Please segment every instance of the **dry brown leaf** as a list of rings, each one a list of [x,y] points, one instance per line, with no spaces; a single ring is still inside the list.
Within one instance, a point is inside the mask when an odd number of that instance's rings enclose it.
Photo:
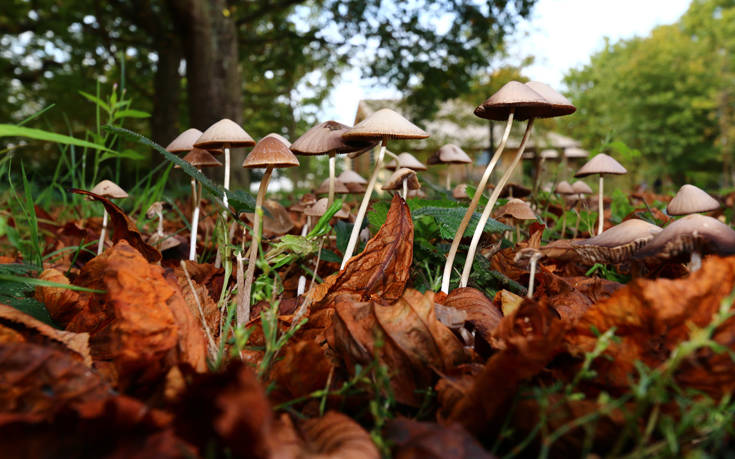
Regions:
[[[197,303],[197,299],[199,300],[206,324],[214,337],[218,336],[220,325],[220,311],[218,305],[211,297],[208,289],[203,285],[192,279],[192,283],[194,287],[194,292],[191,287],[182,269],[175,271],[176,275],[175,279],[191,314],[197,321],[201,320],[201,314]]]
[[[299,426],[305,441],[305,452],[299,456],[304,458],[337,459],[379,459],[380,455],[376,447],[372,441],[369,433],[349,417],[337,412],[329,411],[323,417],[305,421]]]
[[[73,316],[79,313],[81,309],[80,296],[78,292],[62,287],[37,287],[35,290],[35,298],[45,305],[50,315],[57,324],[64,325],[70,321]],[[70,281],[59,271],[55,269],[46,269],[40,274],[39,279],[46,281],[55,282],[61,284],[70,285]]]
[[[391,453],[395,459],[443,459],[447,458],[460,459],[490,459],[495,457],[484,450],[480,444],[460,425],[456,423],[445,425],[427,422],[420,422],[403,417],[399,417],[388,422],[385,428],[385,438],[392,443]]]
[[[314,391],[325,388],[330,377],[334,371],[334,363],[329,360],[322,349],[315,341],[306,338],[286,346],[282,353],[282,358],[275,362],[269,374],[269,381],[275,385],[275,389],[269,394],[270,398],[274,403],[283,402],[308,395]],[[332,382],[332,388],[340,385]]]
[[[471,324],[479,335],[488,343],[493,331],[502,319],[503,315],[493,303],[480,291],[474,288],[468,287],[453,289],[442,303],[442,304],[467,312],[467,322]]]

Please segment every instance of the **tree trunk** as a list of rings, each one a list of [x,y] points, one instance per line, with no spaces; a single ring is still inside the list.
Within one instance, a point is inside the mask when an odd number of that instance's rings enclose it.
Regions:
[[[180,47],[171,43],[167,43],[168,47],[159,49],[157,67],[154,79],[154,104],[151,122],[152,139],[164,147],[182,131],[179,121],[181,96],[181,78],[178,71],[182,57]]]

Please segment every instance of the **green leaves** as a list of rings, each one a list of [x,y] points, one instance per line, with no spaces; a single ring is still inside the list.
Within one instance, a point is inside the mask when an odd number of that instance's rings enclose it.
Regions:
[[[62,144],[72,145],[106,151],[111,151],[105,146],[95,143],[60,134],[50,132],[38,129],[30,128],[8,124],[0,124],[0,137],[23,137],[38,140],[54,142]]]
[[[424,207],[413,212],[413,217],[426,216],[430,216],[434,218],[440,229],[440,236],[444,239],[453,239],[468,208],[461,207],[451,208],[428,206],[430,207]],[[485,225],[484,231],[497,233],[513,229],[491,218],[490,217]],[[476,211],[470,221],[469,225],[465,231],[464,236],[471,236],[474,232],[481,215]]]

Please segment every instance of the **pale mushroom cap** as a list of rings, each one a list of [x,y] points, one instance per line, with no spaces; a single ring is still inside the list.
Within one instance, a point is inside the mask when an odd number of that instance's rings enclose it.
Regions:
[[[118,199],[127,198],[128,194],[121,188],[116,184],[109,180],[102,180],[90,191],[93,193],[105,197],[109,198]]]
[[[154,233],[148,237],[147,243],[155,247],[162,252],[181,245],[181,241],[174,236],[165,234],[161,235],[157,233]]]
[[[469,199],[469,196],[467,192],[467,184],[459,184],[453,189],[452,194],[455,199]]]
[[[572,186],[566,181],[562,181],[557,184],[557,185],[555,189],[555,193],[557,194],[564,195],[568,195],[575,194],[575,192]]]
[[[703,190],[693,185],[684,184],[667,206],[667,211],[669,215],[677,216],[710,211],[720,208],[720,203],[715,199]]]
[[[406,197],[409,198],[420,198],[422,199],[427,197],[427,194],[421,189],[415,189],[413,190],[409,190]]]
[[[363,184],[355,183],[346,183],[345,185],[348,189],[350,194],[363,194],[365,193],[367,189],[367,185]]]
[[[584,177],[590,175],[599,174],[603,175],[605,174],[622,175],[627,174],[627,170],[622,165],[609,155],[602,153],[600,153],[583,165],[575,175],[575,177]]]
[[[542,116],[548,112],[552,106],[544,97],[526,85],[517,81],[510,81],[487,99],[474,110],[475,115],[482,118],[499,121],[505,121],[508,117],[512,108],[514,111],[514,120],[520,121]]]
[[[173,140],[170,143],[166,148],[167,151],[174,153],[188,152],[194,148],[194,142],[196,142],[202,134],[202,132],[195,128],[190,128],[180,134]]]
[[[397,168],[406,168],[411,169],[415,171],[423,171],[427,170],[427,167],[411,154],[406,152],[398,154],[398,163],[396,167],[396,160],[391,161],[390,163],[386,165],[386,169],[393,170]]]
[[[165,204],[163,201],[156,201],[150,205],[146,212],[146,217],[150,219],[157,217],[157,215],[162,213],[163,212],[163,208]]]
[[[322,198],[317,200],[314,204],[308,207],[304,210],[304,214],[308,216],[316,217],[320,217],[325,214],[328,209],[328,198]]]
[[[297,158],[291,151],[286,144],[275,137],[270,137],[266,136],[257,143],[245,159],[242,165],[243,168],[267,168],[271,167],[276,168],[296,167],[300,165]]]
[[[699,214],[691,214],[669,224],[635,255],[639,258],[657,257],[666,259],[695,251],[703,253],[714,253],[722,255],[727,255],[735,253],[735,230],[714,218]]]
[[[454,144],[446,144],[441,147],[429,158],[427,162],[429,165],[440,164],[471,164],[472,160],[460,147]]]
[[[592,189],[585,182],[581,181],[577,181],[570,185],[575,194],[579,194],[583,195],[592,194]]]
[[[349,188],[341,181],[339,179],[335,179],[335,194],[346,194],[350,193]],[[318,195],[323,194],[327,194],[329,191],[329,179],[324,179],[315,192]]]
[[[571,114],[576,111],[576,107],[564,96],[546,84],[538,81],[530,81],[525,84],[528,86],[539,94],[552,104],[553,108],[559,113],[553,116],[562,116]]]
[[[421,188],[415,171],[408,168],[400,168],[395,171],[385,184],[381,186],[381,190],[401,190],[403,187],[403,180],[407,180],[407,186],[409,190],[415,190]]]
[[[340,152],[349,146],[342,140],[342,134],[350,128],[342,123],[330,120],[319,124],[311,128],[295,141],[291,146],[291,150],[295,153],[301,155],[324,155],[324,154]]]
[[[369,182],[367,180],[353,170],[345,170],[336,177],[347,185],[350,184],[360,184],[365,185]]]
[[[221,148],[229,144],[230,147],[238,147],[251,146],[255,144],[254,140],[245,130],[232,120],[225,118],[210,126],[207,130],[204,131],[194,144],[195,147],[204,148]]]
[[[182,159],[186,161],[196,168],[213,167],[217,167],[222,166],[222,163],[219,161],[207,150],[195,147],[186,155]],[[176,165],[175,168],[179,168]]]
[[[631,219],[623,222],[590,239],[572,242],[575,252],[586,262],[591,265],[595,263],[620,263],[632,257],[635,251],[649,243],[662,229],[657,226],[639,219]]]
[[[518,220],[536,220],[536,216],[530,206],[525,202],[519,199],[512,198],[503,206],[498,211],[498,216],[509,216]]]
[[[270,137],[274,138],[280,141],[285,145],[290,148],[292,145],[292,143],[282,135],[277,133],[269,133],[263,138]]]
[[[364,138],[371,139],[382,139],[386,138],[403,139],[423,139],[429,137],[429,134],[396,112],[390,109],[384,108],[373,113],[365,119],[344,133],[343,138],[347,140]]]
[[[268,212],[263,214],[263,230],[276,235],[280,235],[288,233],[294,226],[287,209],[277,201],[268,199],[263,202],[263,206]],[[254,214],[252,213],[243,214],[251,224],[254,222]]]

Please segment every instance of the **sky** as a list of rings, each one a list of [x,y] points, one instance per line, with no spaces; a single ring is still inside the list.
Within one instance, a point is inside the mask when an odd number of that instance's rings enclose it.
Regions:
[[[591,55],[603,48],[605,36],[612,41],[646,35],[656,26],[675,22],[688,8],[690,0],[538,0],[530,18],[521,22],[511,40],[509,64],[517,63],[526,56],[535,56],[535,63],[525,69],[524,74],[533,80],[541,81],[563,91],[562,79],[567,70],[584,65]],[[374,82],[360,78],[360,73],[356,69],[345,73],[322,110],[322,119],[332,119],[347,124],[353,123],[359,100],[365,98],[385,98],[398,97],[399,93],[394,89],[378,86]]]

